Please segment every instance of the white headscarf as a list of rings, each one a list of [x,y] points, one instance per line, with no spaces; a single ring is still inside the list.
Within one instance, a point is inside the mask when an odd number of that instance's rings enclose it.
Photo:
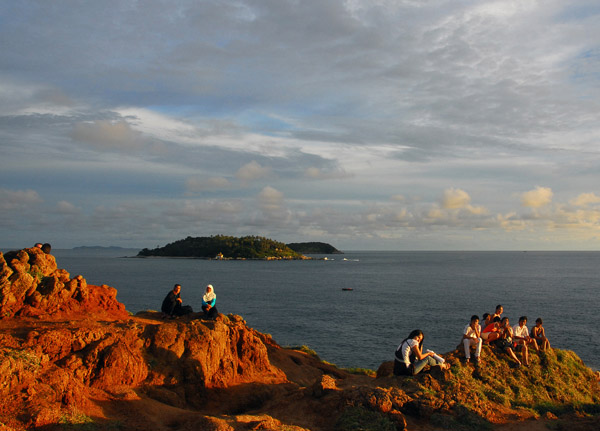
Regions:
[[[207,291],[204,295],[203,298],[204,302],[208,303],[212,301],[212,300],[216,298],[216,294],[214,293],[214,289],[212,285],[208,284],[210,285],[207,285]]]

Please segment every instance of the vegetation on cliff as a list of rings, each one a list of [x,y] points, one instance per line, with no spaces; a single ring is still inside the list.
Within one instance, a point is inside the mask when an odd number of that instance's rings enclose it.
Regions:
[[[258,236],[237,237],[221,235],[206,237],[188,237],[152,250],[145,248],[137,254],[141,257],[157,256],[168,257],[224,258],[241,259],[302,259],[302,255],[291,249],[284,243]]]
[[[291,249],[299,253],[306,254],[344,254],[331,245],[326,243],[320,242],[303,242],[301,243],[288,243],[287,246]]]

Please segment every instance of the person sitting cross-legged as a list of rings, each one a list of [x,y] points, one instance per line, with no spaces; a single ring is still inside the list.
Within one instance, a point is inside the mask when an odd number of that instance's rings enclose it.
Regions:
[[[181,284],[175,284],[173,288],[167,295],[163,301],[161,308],[161,311],[171,318],[184,315],[193,312],[192,306],[182,306],[182,300],[180,296],[181,288]]]

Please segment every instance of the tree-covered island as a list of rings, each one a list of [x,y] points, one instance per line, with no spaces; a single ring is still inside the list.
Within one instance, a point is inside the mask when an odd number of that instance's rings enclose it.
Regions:
[[[152,250],[145,248],[138,253],[139,257],[159,256],[164,257],[185,257],[227,259],[308,259],[300,253],[293,250],[284,243],[258,236],[251,236],[237,237],[221,235],[206,237],[188,237]]]
[[[343,253],[331,245],[327,243],[319,242],[304,242],[300,243],[291,243],[287,244],[288,247],[295,251],[299,253],[308,254],[343,254]]]

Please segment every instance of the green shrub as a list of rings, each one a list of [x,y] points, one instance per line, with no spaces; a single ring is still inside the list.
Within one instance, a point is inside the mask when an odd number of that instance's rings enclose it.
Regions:
[[[335,431],[396,431],[396,425],[385,416],[380,413],[369,410],[362,407],[348,407],[342,413],[335,426]]]
[[[357,375],[365,375],[371,377],[375,377],[377,373],[373,370],[364,368],[343,368],[343,370],[348,372],[349,373]]]

